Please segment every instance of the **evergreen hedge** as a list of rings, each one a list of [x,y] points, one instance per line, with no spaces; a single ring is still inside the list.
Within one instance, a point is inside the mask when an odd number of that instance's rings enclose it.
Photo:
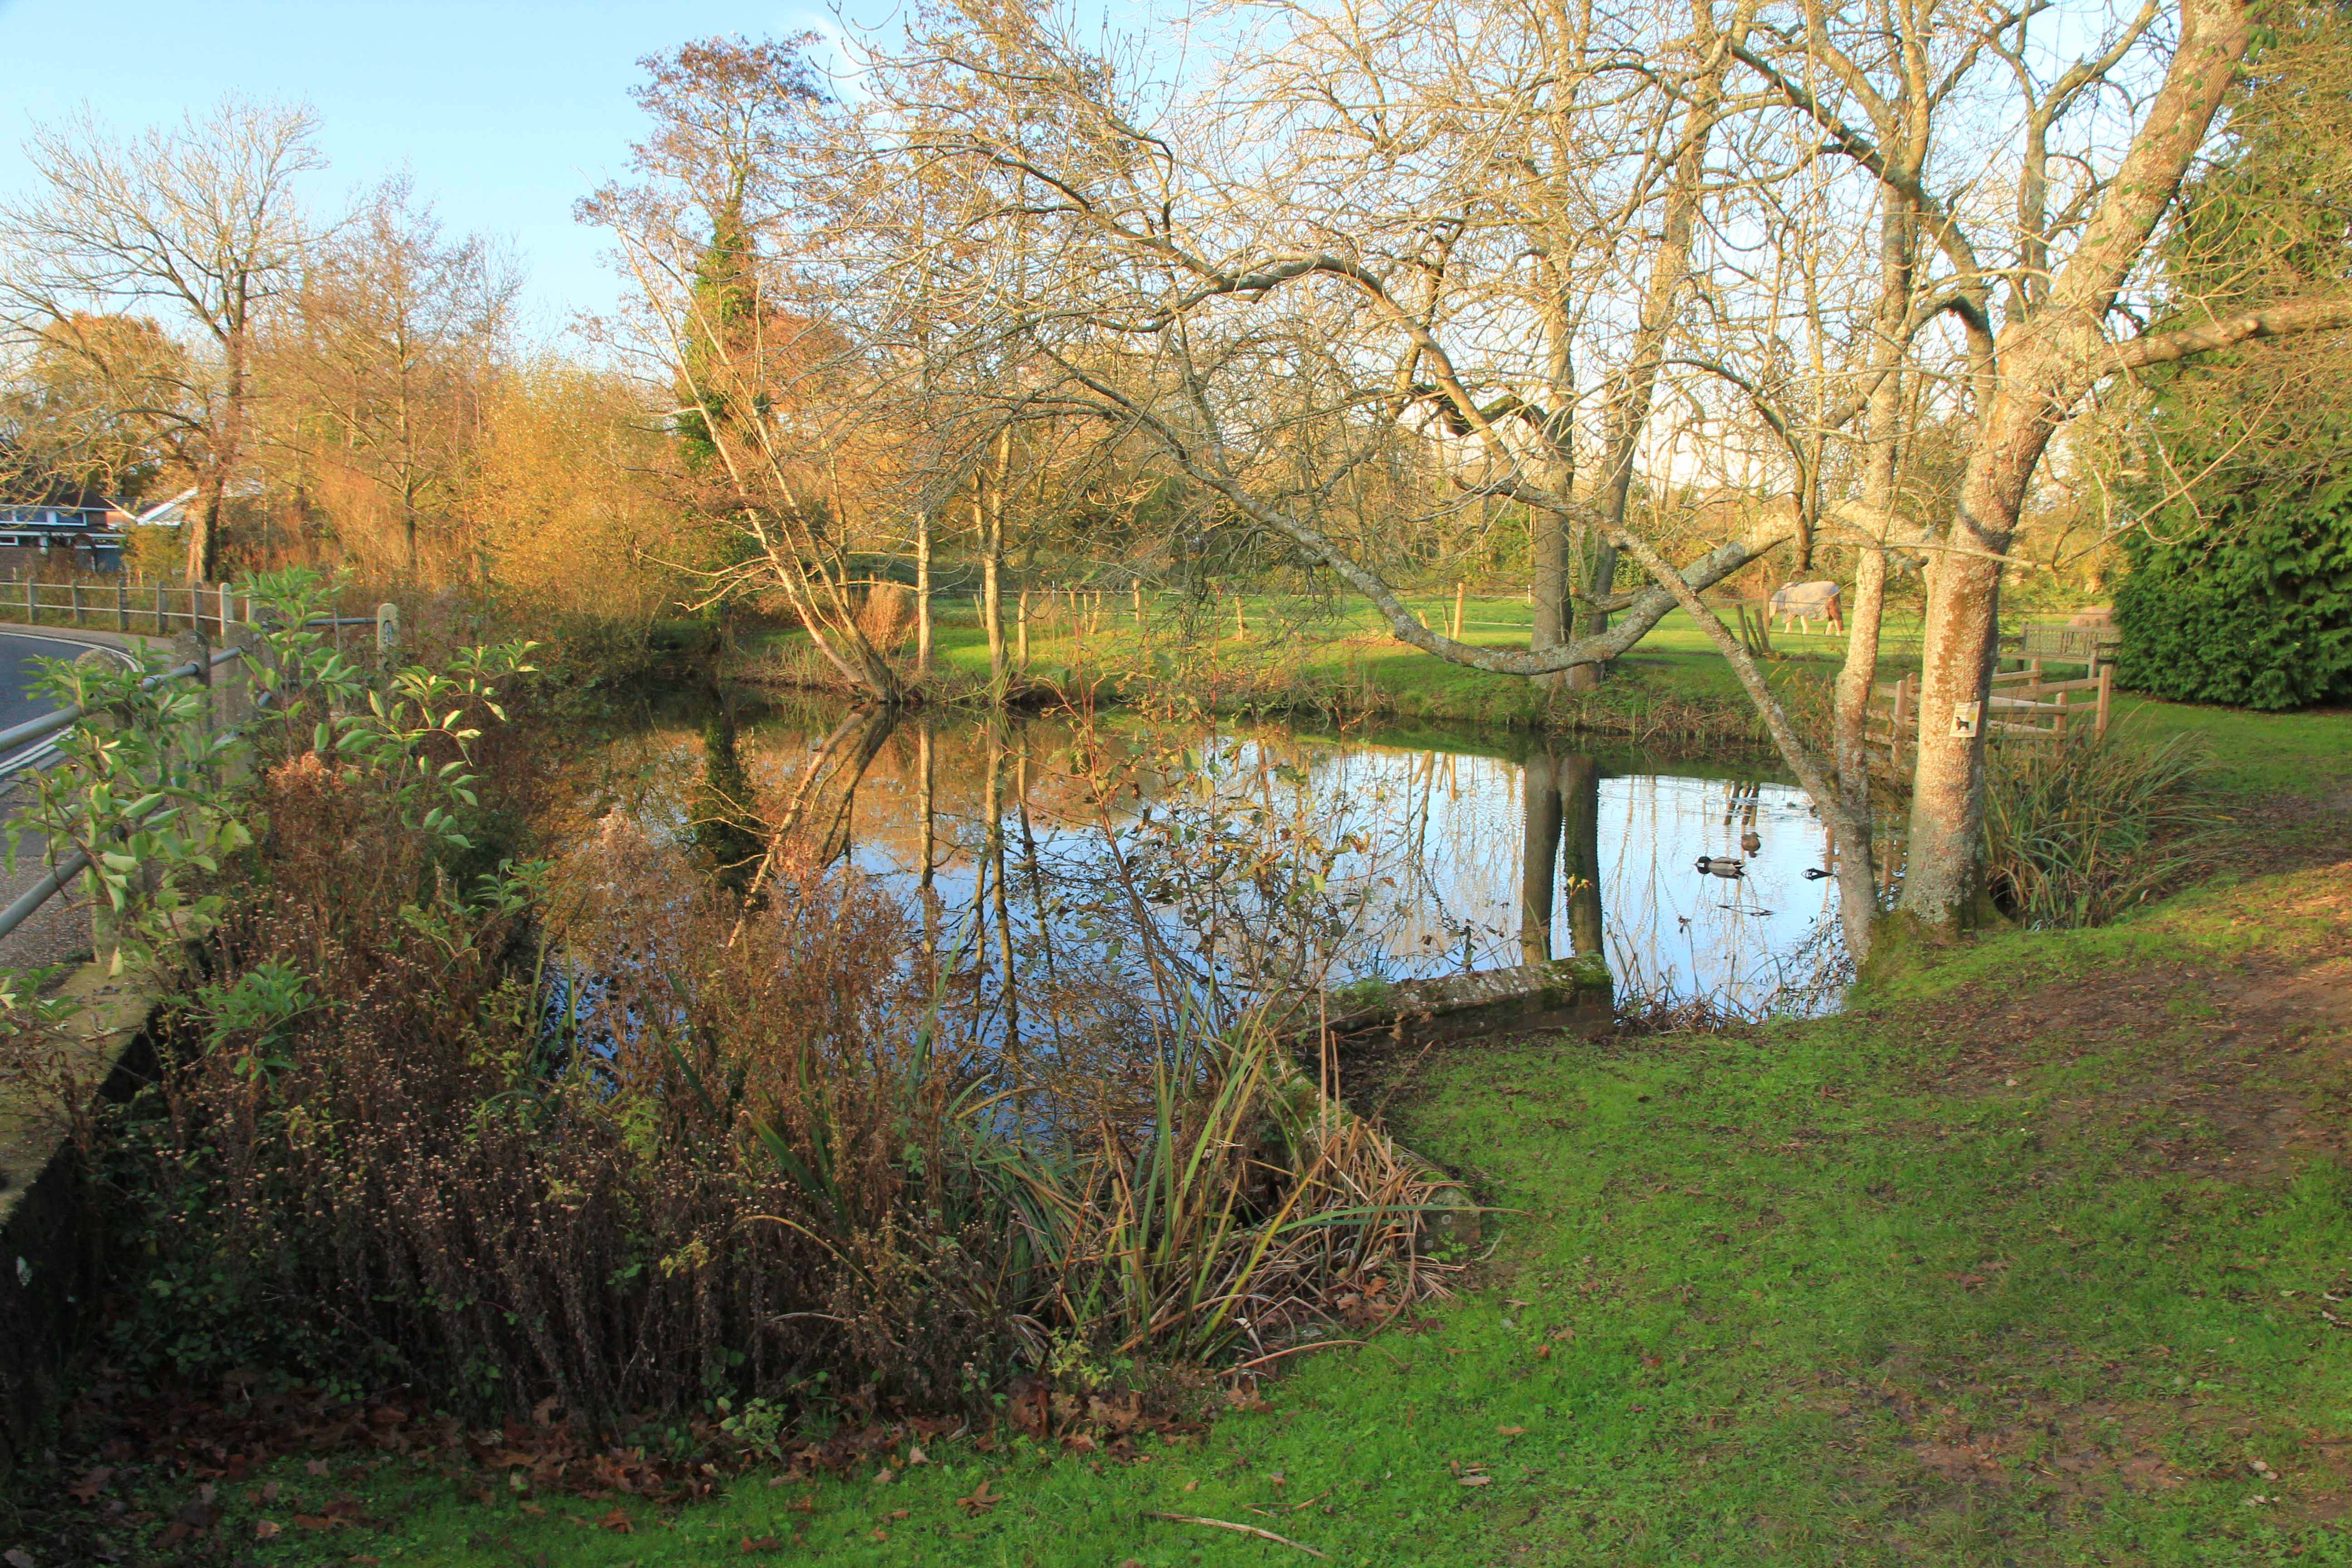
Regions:
[[[2172,700],[2233,704],[2267,711],[2352,700],[2352,468],[2329,465],[2336,473],[2281,486],[2254,481],[2202,499],[2200,521],[2158,519],[2155,527],[2124,542],[2131,570],[2115,595],[2115,615],[2124,636],[2117,673],[2121,685]],[[2308,448],[2295,466],[2308,473]]]

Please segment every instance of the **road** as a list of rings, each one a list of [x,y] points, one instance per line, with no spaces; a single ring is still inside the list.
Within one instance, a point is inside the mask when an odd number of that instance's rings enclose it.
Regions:
[[[76,658],[100,645],[64,637],[0,631],[0,730],[50,712],[56,705],[33,691],[39,658]],[[90,940],[89,916],[74,889],[53,898],[14,932],[0,938],[0,969],[54,963],[88,950]],[[39,879],[45,871],[39,836],[29,836],[19,847],[13,872],[0,859],[0,908]],[[13,814],[19,804],[19,779],[0,781],[0,819]]]
[[[33,693],[32,687],[38,675],[37,659],[73,659],[90,650],[94,644],[64,638],[10,632],[0,634],[0,731],[50,711],[57,705]]]

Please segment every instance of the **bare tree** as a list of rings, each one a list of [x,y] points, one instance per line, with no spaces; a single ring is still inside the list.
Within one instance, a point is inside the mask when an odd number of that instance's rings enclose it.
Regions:
[[[656,129],[635,150],[636,184],[607,187],[581,205],[582,218],[609,229],[640,296],[631,329],[612,340],[635,356],[646,378],[673,387],[689,498],[732,521],[753,549],[750,562],[710,574],[709,603],[762,588],[781,592],[820,652],[854,688],[895,701],[904,689],[898,672],[860,627],[841,467],[867,432],[844,417],[857,403],[842,393],[866,376],[863,346],[808,306],[809,293],[793,286],[798,187],[793,151],[814,140],[825,97],[797,38],[756,44],[717,37],[645,62],[650,79],[635,95]]]
[[[492,247],[478,237],[446,241],[438,220],[401,176],[373,191],[350,223],[312,248],[290,304],[262,339],[278,407],[273,437],[300,461],[352,475],[394,522],[399,567],[414,576],[420,569],[420,535],[430,533],[446,554],[453,509],[462,494],[468,453],[478,437],[488,387],[502,361],[519,275]]]
[[[231,98],[205,116],[120,140],[88,115],[34,132],[26,150],[37,183],[30,195],[0,206],[0,304],[14,332],[47,337],[110,384],[120,414],[146,422],[190,473],[198,496],[187,539],[187,573],[195,581],[217,576],[224,500],[248,445],[253,341],[258,319],[292,282],[310,237],[296,190],[300,175],[322,166],[313,144],[317,121],[306,107],[256,103]],[[176,373],[159,370],[152,358],[137,381],[123,379],[109,336],[72,325],[118,312],[152,315],[166,332],[184,338],[187,351]]]
[[[2027,35],[2038,7],[1992,12],[1903,8],[1836,13],[1811,9],[1789,24],[1789,59],[1749,49],[1741,58],[1915,223],[1920,255],[1941,263],[1922,289],[1958,325],[1973,428],[1953,513],[1932,530],[1922,715],[1902,910],[1920,930],[1949,933],[1968,921],[1976,899],[1983,812],[1983,765],[2002,574],[2032,480],[2052,438],[2100,382],[2120,373],[2257,339],[2352,322],[2352,295],[2310,297],[2168,332],[2114,333],[2187,173],[2204,147],[2252,35],[2251,9],[2238,0],[2150,0],[2083,56],[2047,78]],[[1990,119],[2024,131],[2005,210],[1981,201],[1987,86],[1970,79],[1998,70],[2006,79]],[[2119,90],[2134,70],[2152,90]]]

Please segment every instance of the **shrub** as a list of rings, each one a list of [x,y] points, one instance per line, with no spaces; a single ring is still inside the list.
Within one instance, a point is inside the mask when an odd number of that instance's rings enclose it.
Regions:
[[[2177,700],[2227,703],[2269,711],[2352,700],[2352,479],[2343,477],[2340,456],[2331,455],[2323,478],[2256,475],[2204,497],[2205,515],[2197,526],[2169,516],[2165,523],[2186,530],[2180,538],[2127,535],[2123,547],[2132,568],[2114,597],[2124,640],[2117,677],[2127,687]],[[2309,433],[2294,468],[2305,467],[2320,437]]]
[[[1047,1061],[997,1046],[983,978],[928,943],[886,891],[787,841],[771,847],[756,901],[705,873],[693,841],[612,819],[556,865],[481,864],[478,821],[512,807],[500,773],[464,766],[502,728],[488,693],[469,691],[429,733],[393,719],[345,726],[289,675],[242,807],[254,840],[240,879],[213,882],[202,966],[179,975],[159,1074],[100,1142],[121,1258],[137,1261],[110,1313],[113,1356],[133,1373],[202,1382],[257,1365],[352,1389],[399,1382],[471,1413],[520,1415],[551,1396],[592,1426],[647,1412],[993,1408],[1022,1376],[1091,1393],[1149,1380],[1166,1361],[1253,1358],[1316,1317],[1371,1300],[1390,1310],[1443,1289],[1423,1222],[1439,1181],[1325,1100],[1246,1016],[1203,1028],[1197,1007],[1150,1016],[1121,977],[1067,973],[1045,1005],[1070,1026]],[[1178,846],[1216,845],[1199,868],[1153,850],[1154,876],[1229,880],[1219,868],[1251,849],[1239,818]],[[404,672],[410,688],[471,681],[469,655],[448,675]],[[280,670],[320,672],[296,647]],[[396,766],[392,735],[425,763]]]

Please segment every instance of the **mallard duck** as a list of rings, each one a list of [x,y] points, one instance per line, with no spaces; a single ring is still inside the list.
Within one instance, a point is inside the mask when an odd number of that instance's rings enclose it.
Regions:
[[[1762,841],[1759,834],[1751,826],[1743,832],[1739,842],[1742,849],[1747,855],[1752,856],[1760,851]]]
[[[1831,870],[1818,868],[1805,868],[1803,875],[1807,880],[1816,880],[1827,879],[1834,875]]]
[[[1702,873],[1730,879],[1738,879],[1744,875],[1744,864],[1737,858],[1702,856],[1696,859],[1696,869]]]

